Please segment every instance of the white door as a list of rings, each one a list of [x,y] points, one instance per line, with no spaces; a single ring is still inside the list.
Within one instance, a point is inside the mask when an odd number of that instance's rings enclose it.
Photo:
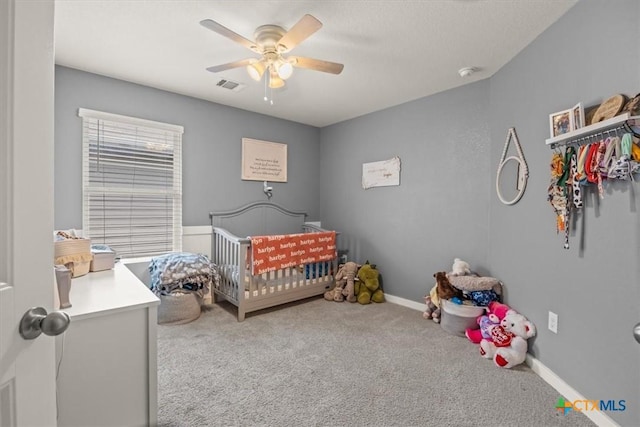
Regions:
[[[53,232],[53,165],[54,77],[53,34],[54,0],[0,0],[0,426],[56,426],[54,337],[43,335],[33,340],[23,340],[19,334],[18,327],[22,316],[29,308],[38,306],[53,312],[54,291],[52,230]]]

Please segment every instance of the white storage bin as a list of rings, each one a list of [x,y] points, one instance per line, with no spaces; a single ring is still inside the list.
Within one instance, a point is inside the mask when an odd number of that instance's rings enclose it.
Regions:
[[[440,300],[441,308],[441,321],[440,323],[443,329],[454,335],[465,336],[465,330],[469,328],[476,329],[479,327],[476,318],[485,313],[485,308],[471,305],[455,304],[448,300]]]
[[[102,252],[98,253],[93,253],[93,259],[90,265],[90,271],[93,272],[101,271],[111,269],[114,267],[115,261],[115,253],[111,252],[112,253],[106,252]]]

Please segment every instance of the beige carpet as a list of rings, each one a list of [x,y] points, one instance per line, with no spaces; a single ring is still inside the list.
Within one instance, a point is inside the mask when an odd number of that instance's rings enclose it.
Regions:
[[[244,322],[237,322],[235,308],[227,303],[215,304],[191,324],[158,327],[159,426],[524,426],[583,426],[594,425],[584,415],[572,411],[565,415],[555,409],[559,394],[523,364],[508,371],[479,356],[477,347],[466,339],[448,334],[437,324],[423,319],[419,311],[388,303],[363,306],[357,304],[328,302],[319,297],[250,314]]]

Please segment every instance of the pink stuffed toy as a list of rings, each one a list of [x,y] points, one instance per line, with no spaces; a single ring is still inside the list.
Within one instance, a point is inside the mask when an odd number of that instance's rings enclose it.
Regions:
[[[487,308],[487,314],[478,317],[477,322],[481,328],[475,329],[468,328],[465,332],[466,337],[472,342],[476,344],[480,343],[482,339],[491,340],[491,330],[494,326],[498,326],[505,317],[509,309],[509,307],[505,304],[500,303],[496,301],[492,301]]]

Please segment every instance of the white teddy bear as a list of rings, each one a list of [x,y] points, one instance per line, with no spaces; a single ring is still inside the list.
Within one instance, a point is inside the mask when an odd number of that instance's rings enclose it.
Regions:
[[[452,276],[462,276],[466,275],[471,274],[470,265],[466,262],[458,258],[455,258],[454,261],[452,268],[452,272],[449,274]]]
[[[499,326],[492,328],[491,332],[492,340],[483,339],[480,343],[480,352],[483,357],[493,360],[498,367],[509,368],[525,362],[528,345],[526,340],[536,334],[535,326],[522,315],[513,310],[509,310]]]

